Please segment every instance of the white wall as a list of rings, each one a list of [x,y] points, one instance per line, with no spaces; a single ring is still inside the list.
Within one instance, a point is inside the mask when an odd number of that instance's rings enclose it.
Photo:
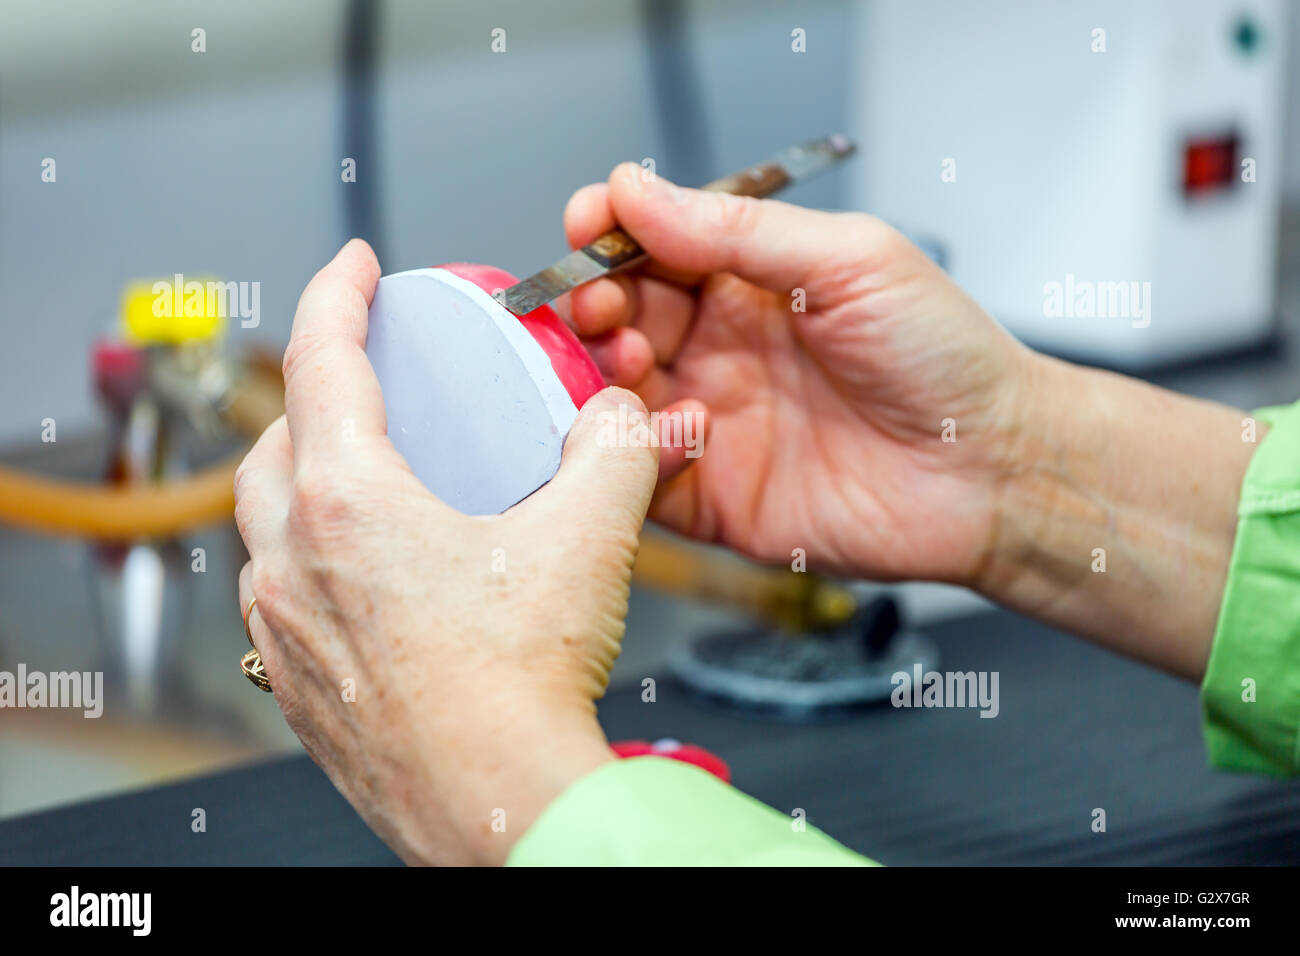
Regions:
[[[95,335],[112,330],[122,287],[129,279],[188,273],[262,282],[263,340],[283,338],[300,287],[336,245],[341,229],[336,189],[338,3],[233,4],[49,2],[7,0],[0,14],[0,318],[0,443],[36,441],[42,417],[57,420],[61,437],[94,428],[100,419],[89,389],[88,354]],[[191,53],[190,30],[205,26],[209,52]],[[56,161],[57,182],[40,181],[45,156]]]
[[[129,279],[188,273],[261,283],[262,327],[231,333],[282,344],[302,285],[346,238],[340,181],[342,0],[230,0],[221,4],[154,0],[112,5],[93,0],[7,0],[0,10],[0,357],[0,446],[36,441],[42,418],[54,417],[63,436],[96,428],[101,419],[88,386],[87,357],[94,336],[113,328],[121,288]],[[486,261],[526,274],[565,251],[559,217],[569,193],[626,159],[656,158],[660,174],[691,181],[741,167],[796,139],[825,134],[840,125],[845,4],[833,1],[759,7],[736,0],[699,0],[686,4],[689,58],[706,91],[699,112],[708,142],[666,145],[652,88],[642,4],[634,2],[496,0],[471,3],[383,2],[376,168],[358,174],[375,178],[389,272],[454,259]],[[841,190],[829,179],[791,197],[811,204],[836,205]],[[807,56],[792,55],[789,34],[798,25],[810,34]],[[507,54],[492,54],[489,35],[496,26],[507,30]],[[40,182],[41,160],[57,160],[57,183]],[[193,28],[206,29],[207,53],[191,52]],[[672,157],[692,157],[691,168],[672,169]]]
[[[0,13],[0,447],[36,441],[41,418],[56,417],[61,435],[94,429],[101,419],[88,387],[87,358],[94,334],[111,326],[122,285],[130,279],[187,272],[262,283],[262,328],[247,334],[278,346],[286,336],[301,286],[346,237],[340,164],[342,0],[146,0],[110,4],[97,0],[4,0]],[[563,252],[559,213],[573,188],[604,176],[615,161],[653,156],[664,175],[689,181],[728,172],[787,144],[844,126],[850,61],[850,0],[754,3],[743,0],[687,0],[687,63],[699,82],[699,142],[687,137],[687,117],[659,116],[642,4],[633,0],[385,0],[382,20],[377,159],[377,191],[389,271],[455,259],[487,261],[524,274]],[[793,192],[789,198],[813,206],[842,206],[848,169]],[[1288,146],[1300,156],[1300,94],[1289,101]],[[58,161],[58,184],[40,183],[40,161],[49,155]],[[1288,199],[1300,203],[1300,163],[1287,168]],[[490,30],[507,29],[507,55],[490,53]],[[206,28],[208,53],[190,52],[190,30]],[[807,54],[791,53],[790,31],[806,30]],[[1300,65],[1292,58],[1291,90],[1300,89]]]

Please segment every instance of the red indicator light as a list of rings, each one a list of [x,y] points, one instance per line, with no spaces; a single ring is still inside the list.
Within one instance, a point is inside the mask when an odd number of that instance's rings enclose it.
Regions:
[[[1190,139],[1186,144],[1184,154],[1183,188],[1186,195],[1202,195],[1231,186],[1236,178],[1239,140],[1235,133],[1223,137]]]

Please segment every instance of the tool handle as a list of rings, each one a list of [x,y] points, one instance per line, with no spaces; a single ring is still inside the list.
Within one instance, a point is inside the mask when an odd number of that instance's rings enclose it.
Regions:
[[[719,553],[654,530],[643,533],[633,571],[636,586],[743,612],[768,624],[801,633],[830,630],[846,625],[858,608],[854,593],[842,584],[810,572],[794,572],[789,569],[761,567],[735,557]]]
[[[758,198],[769,196],[791,183],[791,177],[779,163],[768,161],[716,180],[702,187],[704,191],[727,193]],[[599,237],[582,249],[583,253],[609,271],[630,267],[645,258],[645,252],[635,240],[619,227]]]
[[[735,195],[762,198],[769,196],[786,187],[792,180],[785,168],[776,162],[768,161],[716,180],[702,187],[704,191],[728,193]]]
[[[645,251],[626,232],[619,228],[615,228],[599,237],[582,249],[583,253],[606,269],[612,270],[626,267],[645,257]]]

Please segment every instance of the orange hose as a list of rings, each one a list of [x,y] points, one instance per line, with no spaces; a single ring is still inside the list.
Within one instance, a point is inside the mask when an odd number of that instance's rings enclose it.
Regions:
[[[42,533],[59,534],[120,542],[136,538],[177,536],[193,528],[230,520],[234,510],[233,475],[243,456],[242,452],[195,475],[161,484],[115,486],[60,480],[0,468],[0,522]],[[283,387],[278,368],[255,355],[250,358],[247,378],[235,389],[225,413],[225,420],[241,432],[255,436],[283,412]]]
[[[157,484],[110,486],[31,476],[0,467],[0,522],[38,532],[112,541],[175,537],[197,527],[228,521],[234,516],[233,476],[243,452],[188,478]],[[851,592],[838,584],[809,573],[755,566],[736,559],[728,559],[660,534],[644,534],[633,574],[637,584],[677,596],[739,608],[795,631],[815,630],[841,624],[851,616],[857,604]],[[250,375],[235,392],[225,412],[226,421],[244,433],[257,435],[283,411],[283,391],[277,368],[252,366]]]
[[[39,532],[79,536],[103,540],[126,540],[142,537],[171,537],[193,528],[231,519],[234,511],[233,475],[242,457],[242,453],[191,477],[165,484],[115,487],[33,477],[0,467],[0,522]]]

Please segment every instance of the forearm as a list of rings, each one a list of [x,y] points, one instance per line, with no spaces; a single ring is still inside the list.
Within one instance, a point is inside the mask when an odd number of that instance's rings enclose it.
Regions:
[[[1180,395],[1115,375],[1035,356],[1028,365],[1026,395],[1030,401],[1007,458],[1011,465],[997,497],[994,541],[976,587],[997,602],[1183,676],[1199,680],[1209,654],[1234,538],[1241,480],[1257,443],[1243,439],[1242,411]]]

